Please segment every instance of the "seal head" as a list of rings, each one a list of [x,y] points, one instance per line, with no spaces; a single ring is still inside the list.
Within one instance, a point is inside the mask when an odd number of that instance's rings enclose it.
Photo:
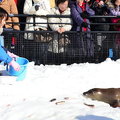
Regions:
[[[120,88],[110,88],[106,89],[98,88],[94,88],[89,90],[88,91],[83,93],[83,97],[84,96],[93,100],[96,100],[104,102],[109,104],[110,106],[115,107],[120,107]]]

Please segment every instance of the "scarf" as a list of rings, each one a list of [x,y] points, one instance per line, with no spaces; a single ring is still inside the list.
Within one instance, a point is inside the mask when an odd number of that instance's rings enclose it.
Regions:
[[[86,3],[83,2],[81,7],[79,4],[79,6],[82,10],[82,12],[86,11]],[[82,31],[87,31],[87,28],[83,28],[85,27],[81,28],[84,30]],[[86,22],[86,18],[82,19],[85,21],[83,22]]]

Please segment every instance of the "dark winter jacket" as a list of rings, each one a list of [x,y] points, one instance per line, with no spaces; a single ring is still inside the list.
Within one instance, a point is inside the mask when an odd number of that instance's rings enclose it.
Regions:
[[[93,57],[94,55],[94,45],[92,37],[91,39],[91,34],[87,33],[88,34],[84,33],[81,34],[80,32],[83,31],[90,31],[90,25],[89,16],[91,16],[95,14],[95,12],[91,9],[90,8],[88,5],[89,4],[83,3],[82,6],[79,6],[77,2],[71,2],[70,6],[71,8],[71,13],[73,21],[73,26],[72,30],[75,31],[81,31],[79,32],[78,33],[78,35],[77,33],[74,39],[71,39],[72,48],[73,46],[75,49],[75,53],[80,55],[81,57],[85,56],[83,57]],[[85,23],[87,24],[82,24]],[[88,18],[87,16],[88,14]]]
[[[101,15],[102,16],[109,15],[109,11],[107,5],[102,6],[101,7],[99,6],[95,6],[97,7],[92,6],[92,8],[95,12],[95,15]],[[92,30],[95,31],[109,31],[109,25],[107,24],[103,24],[105,25],[92,25]],[[92,21],[94,23],[109,23],[110,22],[109,19],[105,18],[93,18]]]
[[[84,21],[84,20],[81,15],[82,11],[83,12],[81,8],[80,7],[77,2],[73,2],[75,3],[71,4],[71,13],[73,21],[73,26],[72,30],[77,31],[82,31],[82,29],[81,25]],[[84,9],[88,12],[86,13],[89,13],[90,16],[94,15],[96,13],[91,9],[90,8],[87,3],[86,5],[86,9]],[[90,24],[89,26],[90,22],[89,19],[86,19],[86,21],[88,24],[87,32],[88,31],[90,30]]]

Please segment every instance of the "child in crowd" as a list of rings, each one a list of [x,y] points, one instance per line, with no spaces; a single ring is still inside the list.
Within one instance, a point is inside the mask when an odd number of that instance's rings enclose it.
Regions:
[[[12,66],[16,71],[19,71],[20,69],[20,65],[19,64],[15,62],[13,58],[19,57],[18,56],[12,53],[7,50],[2,46],[0,44],[0,61],[4,61],[3,62],[8,64]],[[2,8],[0,8],[0,35],[3,31],[3,27],[5,24],[5,22],[8,18],[8,13]]]

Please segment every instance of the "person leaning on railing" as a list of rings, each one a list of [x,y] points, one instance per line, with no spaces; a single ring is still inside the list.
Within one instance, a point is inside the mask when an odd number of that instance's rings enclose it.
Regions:
[[[89,6],[87,2],[83,0],[76,0],[75,2],[71,3],[70,8],[71,6],[71,13],[73,21],[73,26],[72,30],[74,31],[85,32],[90,31],[90,25],[89,16],[93,16],[95,13]],[[80,36],[76,36],[77,38],[73,42],[75,46],[75,48],[78,47],[79,49],[80,54],[83,54],[83,56],[87,55],[87,57],[95,56],[94,55],[94,46],[92,38],[91,40],[91,35],[87,33],[88,34],[82,33],[84,34],[81,38]]]
[[[95,12],[95,16],[96,15],[104,16],[109,15],[109,11],[108,7],[106,3],[108,1],[99,0],[97,1],[93,1],[95,2],[91,3],[91,10],[92,8]],[[91,30],[96,31],[109,31],[109,25],[103,24],[105,25],[92,25],[92,27],[93,29]],[[104,18],[93,18],[92,21],[94,23],[108,23],[108,19]]]
[[[20,69],[20,65],[14,61],[16,60],[12,59],[18,57],[18,56],[10,52],[0,44],[0,61],[4,61],[3,62],[8,64],[12,66],[16,71],[19,71]],[[3,27],[5,24],[8,17],[8,13],[2,8],[0,8],[0,36],[3,31]]]
[[[107,2],[109,10],[110,10],[110,15],[116,16],[120,16],[120,0],[116,0],[113,2],[111,1]],[[112,23],[120,23],[120,18],[113,18],[111,19]],[[114,30],[119,31],[120,31],[120,25],[115,25],[114,28]]]
[[[108,7],[106,3],[108,1],[99,0],[95,0],[97,1],[93,1],[91,4],[91,8],[95,11],[95,15],[97,15],[104,16],[109,15],[109,11]],[[98,18],[94,18],[90,20],[94,23],[105,23],[103,25],[98,25],[100,24],[96,25],[91,25],[91,30],[94,31],[109,31],[110,25],[109,24],[105,24],[110,22],[108,18],[101,17],[101,19],[99,16]],[[99,52],[100,50],[101,52],[102,48],[103,41],[109,37],[108,34],[103,33],[99,32],[97,33],[96,34],[95,39],[97,39],[97,43],[96,47]]]
[[[108,6],[110,11],[110,15],[116,16],[120,16],[120,0],[117,0],[113,1],[114,2],[110,1],[108,2]],[[118,50],[119,53],[120,45],[120,33],[119,33],[115,35],[114,39],[114,43],[115,45],[114,44],[116,51]],[[113,18],[111,19],[112,23],[118,23],[116,24],[120,23],[120,18]],[[113,30],[116,31],[120,31],[120,24],[118,25],[113,25]],[[120,55],[119,56],[120,58]]]
[[[66,31],[70,31],[72,27],[72,19],[70,18],[63,17],[65,18],[59,17],[53,17],[48,19],[49,25],[51,29],[52,30],[57,32],[55,34],[54,32],[53,41],[50,42],[49,46],[48,51],[56,53],[60,53],[65,51],[64,50],[65,45],[69,44],[70,40],[69,42],[69,38],[66,34],[65,36],[63,35],[62,37],[62,33],[64,33]],[[69,0],[57,0],[56,2],[56,6],[57,7],[51,8],[51,13],[49,14],[56,15],[71,15],[70,10],[70,8],[68,6]],[[59,24],[54,24],[54,23],[58,23]],[[65,24],[66,22],[68,24]],[[62,24],[63,22],[64,24]]]
[[[14,0],[0,0],[0,7],[4,9],[9,13],[7,14],[18,14],[18,12],[16,4]],[[16,24],[12,23],[14,24],[10,23],[8,24],[7,25],[6,23],[5,28],[12,28],[16,30],[20,30],[20,28],[18,24]],[[19,21],[18,17],[9,17],[7,21],[5,22],[19,22]]]
[[[23,9],[24,14],[36,15],[41,16],[39,17],[34,17],[36,18],[31,17],[27,17],[26,22],[33,23],[31,24],[26,24],[25,29],[27,31],[41,31],[46,30],[48,29],[47,18],[48,17],[41,17],[42,16],[40,15],[45,15],[45,16],[49,14],[50,10],[50,5],[49,0],[32,0],[34,1],[30,0],[26,0],[24,4],[24,11]],[[31,40],[35,39],[33,34],[31,33],[27,33],[29,34],[25,34],[25,39],[29,39]],[[37,38],[40,38],[38,37],[34,36]]]

